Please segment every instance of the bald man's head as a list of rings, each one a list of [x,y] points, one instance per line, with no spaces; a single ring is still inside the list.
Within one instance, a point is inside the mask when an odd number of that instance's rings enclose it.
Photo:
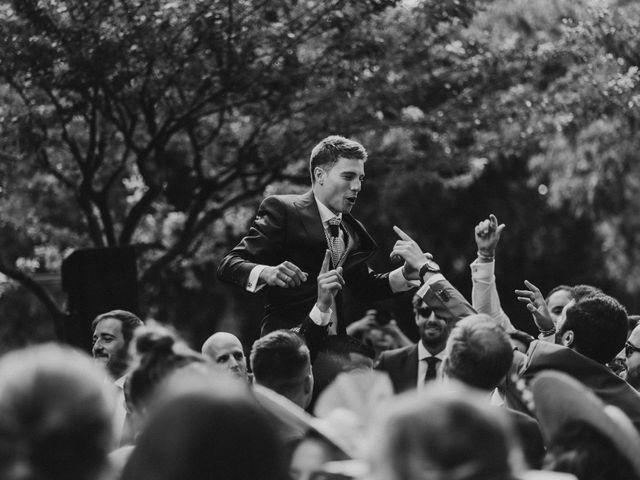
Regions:
[[[225,332],[217,332],[210,336],[204,343],[202,347],[202,354],[210,358],[218,369],[226,372],[230,372],[234,375],[247,380],[247,368],[246,359],[241,341],[235,335]]]

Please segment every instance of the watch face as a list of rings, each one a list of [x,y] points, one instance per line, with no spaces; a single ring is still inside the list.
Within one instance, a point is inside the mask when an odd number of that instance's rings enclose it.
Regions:
[[[434,272],[438,272],[440,271],[440,267],[439,266],[435,261],[428,259],[427,258],[427,263],[426,263],[428,271]]]

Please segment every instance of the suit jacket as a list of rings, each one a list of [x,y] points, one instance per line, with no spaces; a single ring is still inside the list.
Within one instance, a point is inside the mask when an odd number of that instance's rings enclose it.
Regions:
[[[260,207],[249,232],[231,252],[225,256],[218,269],[218,275],[220,279],[246,288],[251,269],[260,264],[274,266],[288,260],[308,274],[308,280],[297,288],[264,287],[266,301],[261,334],[281,328],[291,328],[300,324],[313,307],[317,298],[317,278],[328,246],[324,228],[312,190],[302,195],[276,195],[265,198]],[[392,296],[388,279],[388,273],[376,274],[366,264],[378,247],[362,224],[349,214],[343,214],[343,225],[348,235],[347,256],[342,268],[347,288],[363,301],[369,302]],[[336,302],[339,333],[343,332],[345,327],[341,305],[341,296],[337,295]]]
[[[384,352],[380,356],[376,365],[376,369],[386,372],[390,377],[395,393],[398,393],[417,388],[418,364],[418,344]]]
[[[411,346],[384,352],[380,355],[376,368],[389,374],[396,394],[416,387],[418,378],[418,344]],[[434,312],[437,317],[450,321],[455,322],[469,315],[476,313],[472,306],[466,301],[460,292],[445,279],[434,282],[426,291],[419,290],[423,300]]]
[[[545,370],[555,370],[563,372],[573,377],[590,389],[606,404],[617,406],[629,417],[640,432],[640,394],[627,383],[616,375],[607,367],[566,347],[542,341],[533,341],[524,360],[520,365],[517,374],[507,378],[506,387],[506,403],[512,408],[530,414],[518,388],[517,381],[519,377],[530,380],[538,373]]]

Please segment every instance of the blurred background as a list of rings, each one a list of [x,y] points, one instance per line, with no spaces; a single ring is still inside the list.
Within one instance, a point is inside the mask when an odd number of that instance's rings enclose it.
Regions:
[[[67,295],[61,285],[61,263],[75,249],[131,246],[135,251],[139,313],[176,326],[196,347],[217,328],[237,333],[247,345],[258,335],[263,299],[219,282],[214,274],[219,260],[245,233],[264,195],[308,190],[308,155],[315,142],[332,133],[358,139],[369,151],[366,182],[354,211],[380,245],[373,267],[386,272],[391,266],[387,255],[395,241],[392,225],[399,225],[433,255],[453,284],[470,296],[469,264],[475,257],[473,226],[493,212],[507,226],[498,249],[496,272],[503,307],[518,327],[532,331],[531,318],[512,293],[528,278],[545,292],[559,284],[590,283],[619,298],[631,313],[640,313],[640,161],[640,34],[640,7],[635,1],[486,0],[364,1],[244,0],[145,0],[88,2],[79,0],[17,0],[0,4],[0,351],[54,338],[68,315]],[[349,303],[354,321],[372,306],[389,310],[409,336],[416,338],[407,297],[377,306]]]

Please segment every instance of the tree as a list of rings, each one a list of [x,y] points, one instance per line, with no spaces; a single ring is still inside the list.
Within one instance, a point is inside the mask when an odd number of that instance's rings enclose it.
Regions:
[[[2,196],[11,200],[0,208],[5,229],[28,238],[25,248],[46,246],[62,255],[70,248],[135,244],[140,250],[142,284],[152,285],[172,263],[191,256],[225,212],[262,192],[269,183],[287,176],[286,166],[301,157],[315,131],[309,126],[308,111],[340,81],[333,78],[334,68],[352,53],[340,49],[350,30],[396,2],[380,0],[359,2],[331,1],[227,1],[115,0],[97,3],[80,0],[22,0],[4,4],[0,9],[0,75],[4,83],[0,90],[5,106],[1,115],[3,158]],[[57,320],[62,313],[50,296],[16,265],[17,252],[4,251],[0,263],[0,272],[32,288]]]

